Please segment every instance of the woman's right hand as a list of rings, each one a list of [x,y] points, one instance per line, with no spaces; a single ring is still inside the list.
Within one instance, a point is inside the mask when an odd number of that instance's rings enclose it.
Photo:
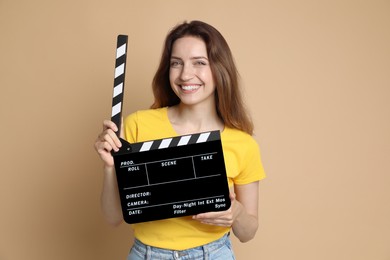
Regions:
[[[114,166],[114,162],[113,157],[111,153],[112,149],[114,152],[118,151],[122,144],[121,144],[120,140],[116,134],[118,130],[118,129],[115,123],[109,120],[104,120],[103,125],[103,130],[98,136],[96,140],[94,145],[95,149],[104,163],[105,167],[112,167]]]

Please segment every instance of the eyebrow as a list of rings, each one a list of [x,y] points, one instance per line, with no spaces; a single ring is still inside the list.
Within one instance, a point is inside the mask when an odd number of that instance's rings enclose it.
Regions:
[[[208,58],[203,56],[196,56],[189,58],[192,60],[203,59],[208,60]],[[171,59],[174,59],[183,60],[179,57],[175,56],[171,56]]]

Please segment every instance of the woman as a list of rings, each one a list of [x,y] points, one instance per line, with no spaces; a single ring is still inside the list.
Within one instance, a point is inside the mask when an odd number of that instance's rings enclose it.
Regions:
[[[124,138],[131,143],[214,130],[220,130],[226,168],[230,190],[231,207],[225,211],[203,213],[193,216],[176,218],[133,224],[135,242],[127,259],[234,259],[229,237],[230,231],[242,242],[252,240],[258,228],[258,181],[265,177],[261,162],[258,146],[252,137],[253,125],[244,108],[238,82],[238,73],[229,47],[222,35],[213,27],[201,21],[179,24],[167,35],[159,67],[153,80],[153,91],[155,99],[151,109],[136,112],[125,118],[123,132]],[[120,131],[112,121],[103,121],[103,131],[96,140],[95,148],[104,163],[104,180],[101,201],[103,211],[107,221],[113,225],[119,225],[123,220],[117,186],[113,159],[110,152],[118,150],[122,145],[114,132]]]

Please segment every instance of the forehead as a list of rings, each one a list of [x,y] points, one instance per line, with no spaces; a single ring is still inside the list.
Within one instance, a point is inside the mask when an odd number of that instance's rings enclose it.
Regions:
[[[176,40],[173,44],[172,49],[172,56],[182,57],[186,57],[201,56],[207,57],[207,51],[205,42],[200,38],[198,37],[190,36],[186,36]]]

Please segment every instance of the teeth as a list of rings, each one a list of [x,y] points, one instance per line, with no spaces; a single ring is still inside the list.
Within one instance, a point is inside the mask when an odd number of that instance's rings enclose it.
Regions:
[[[192,85],[188,86],[181,86],[183,90],[188,90],[189,91],[198,89],[200,87],[197,85]]]

